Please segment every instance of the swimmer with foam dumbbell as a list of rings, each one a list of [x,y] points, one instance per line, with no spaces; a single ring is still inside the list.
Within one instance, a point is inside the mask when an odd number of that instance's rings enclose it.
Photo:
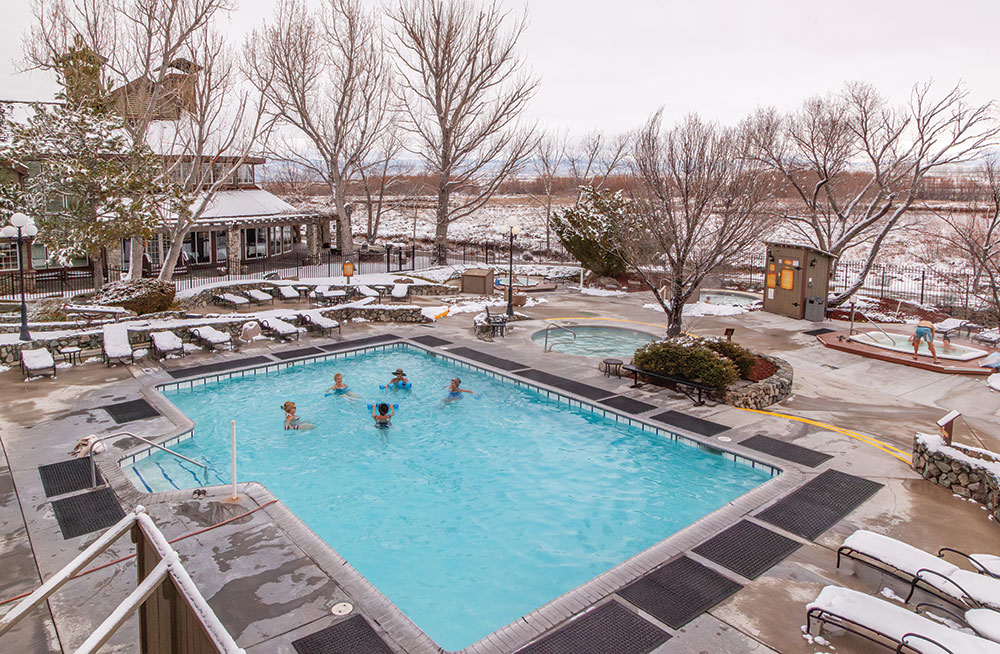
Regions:
[[[379,388],[384,389],[397,388],[404,389],[411,388],[412,384],[406,377],[404,372],[401,368],[397,368],[394,372],[394,376],[392,380]]]
[[[372,412],[372,417],[375,421],[375,426],[379,428],[389,428],[395,410],[399,406],[395,404],[390,405],[382,401],[381,403],[368,405]]]

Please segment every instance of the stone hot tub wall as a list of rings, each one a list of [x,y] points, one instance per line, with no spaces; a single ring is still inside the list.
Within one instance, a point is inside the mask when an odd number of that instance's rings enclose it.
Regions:
[[[773,356],[758,355],[776,365],[777,369],[774,374],[766,379],[737,386],[730,389],[726,396],[726,403],[735,407],[753,409],[763,409],[788,397],[792,393],[793,379],[793,368],[787,361]]]
[[[948,446],[940,435],[919,433],[915,434],[912,464],[913,469],[927,479],[950,490],[955,494],[983,504],[995,520],[1000,520],[1000,455],[988,451],[955,444]]]

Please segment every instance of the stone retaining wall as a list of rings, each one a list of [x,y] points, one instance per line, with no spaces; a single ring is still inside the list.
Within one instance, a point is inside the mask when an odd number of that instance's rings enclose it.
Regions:
[[[948,446],[940,436],[918,433],[915,435],[912,462],[913,469],[927,479],[950,490],[954,494],[971,499],[984,505],[995,520],[1000,521],[1000,473],[1000,456],[974,448],[969,448],[955,444]]]
[[[763,409],[788,397],[792,393],[793,379],[793,368],[788,362],[777,357],[757,355],[777,365],[777,370],[772,376],[760,381],[747,383],[729,390],[726,397],[726,403],[737,408]]]

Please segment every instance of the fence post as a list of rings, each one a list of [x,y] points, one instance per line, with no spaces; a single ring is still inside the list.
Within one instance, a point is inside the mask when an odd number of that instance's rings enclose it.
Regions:
[[[921,278],[920,297],[920,304],[923,305],[925,301],[925,290],[926,270],[922,270]]]
[[[885,279],[885,274],[886,270],[884,265],[880,267],[882,272],[881,275],[880,298],[885,298],[885,286],[886,288]]]

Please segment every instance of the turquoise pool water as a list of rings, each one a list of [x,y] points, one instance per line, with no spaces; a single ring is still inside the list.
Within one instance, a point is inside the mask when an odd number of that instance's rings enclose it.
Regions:
[[[572,332],[562,329],[553,329],[549,331],[548,344],[550,349],[555,351],[586,356],[630,358],[638,348],[656,340],[656,336],[636,330],[615,327],[571,326]],[[545,330],[532,334],[532,340],[544,348]]]
[[[197,468],[159,452],[126,471],[140,487],[160,490],[226,483],[229,472],[229,419],[237,418],[239,478],[260,481],[443,648],[459,650],[645,549],[770,478],[766,472],[545,397],[539,393],[409,348],[396,348],[164,393],[196,423],[195,437],[176,445],[176,451],[211,465],[206,479]],[[384,398],[400,405],[389,429],[374,429],[367,403]],[[284,431],[281,402],[295,400],[303,421],[318,425],[312,431]],[[454,376],[480,395],[444,404],[444,385]],[[402,367],[414,385],[411,390],[379,391],[396,367]],[[338,371],[361,399],[323,396]]]

